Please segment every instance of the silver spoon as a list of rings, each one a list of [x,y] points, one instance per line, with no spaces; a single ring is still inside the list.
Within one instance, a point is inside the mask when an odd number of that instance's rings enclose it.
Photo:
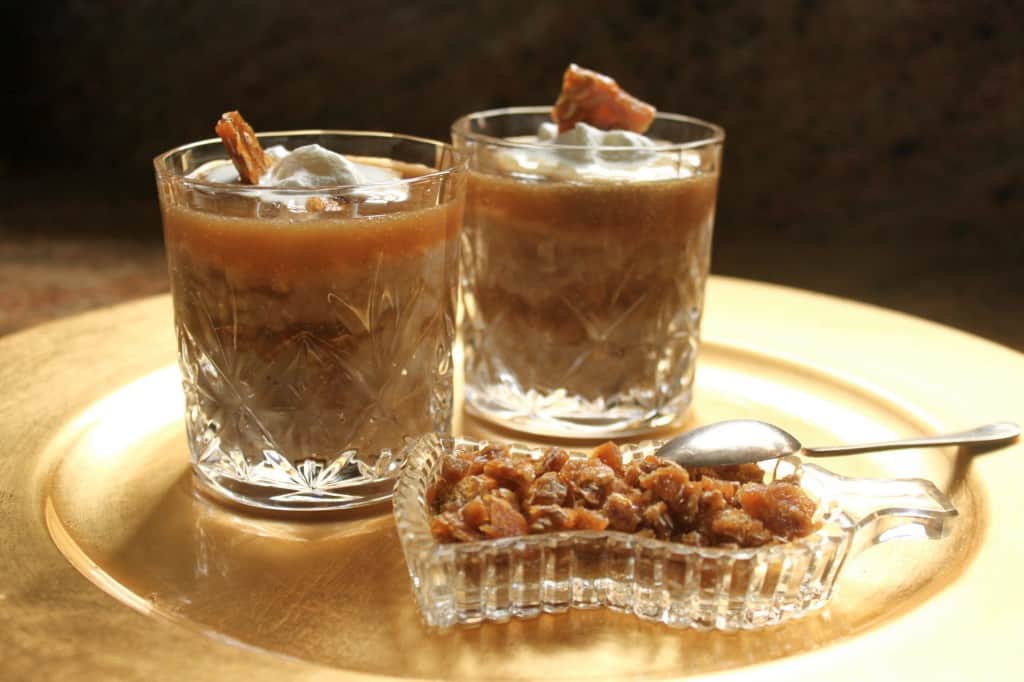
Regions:
[[[940,436],[899,440],[867,444],[818,447],[805,447],[787,431],[768,423],[755,420],[730,420],[710,424],[685,433],[666,442],[655,454],[688,467],[722,466],[756,462],[799,453],[813,457],[822,457],[898,449],[940,446],[1009,444],[1017,439],[1022,430],[1014,423],[996,423],[984,425],[970,430]]]

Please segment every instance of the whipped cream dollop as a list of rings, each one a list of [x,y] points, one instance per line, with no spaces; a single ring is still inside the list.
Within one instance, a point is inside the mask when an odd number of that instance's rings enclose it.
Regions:
[[[408,197],[408,188],[401,182],[402,176],[396,170],[374,165],[357,163],[342,155],[314,143],[290,150],[280,145],[267,148],[264,153],[273,161],[256,186],[268,188],[259,195],[263,201],[281,203],[297,208],[305,206],[306,197],[290,193],[275,193],[273,189],[316,189],[345,186],[356,186],[353,190],[345,191],[349,195],[355,195],[372,202],[402,201]],[[188,174],[187,178],[207,182],[233,184],[240,182],[240,176],[231,161],[219,160],[204,164]]]
[[[362,177],[356,165],[343,156],[315,144],[298,147],[270,167],[260,179],[260,184],[276,187],[304,188],[328,187],[361,184]]]
[[[539,126],[536,136],[510,138],[509,142],[529,142],[531,146],[503,149],[499,162],[505,169],[514,173],[539,174],[573,180],[660,180],[692,176],[692,171],[678,154],[658,153],[669,146],[638,133],[619,129],[605,130],[580,122],[570,129],[559,133],[556,123],[546,122]]]
[[[598,161],[625,162],[647,161],[656,154],[650,150],[657,146],[654,141],[641,134],[625,130],[603,130],[579,121],[572,129],[559,133],[556,123],[542,123],[538,129],[537,140],[557,145],[571,146],[576,148],[562,148],[555,150],[560,156],[584,163],[594,163]],[[613,146],[617,149],[607,149]]]

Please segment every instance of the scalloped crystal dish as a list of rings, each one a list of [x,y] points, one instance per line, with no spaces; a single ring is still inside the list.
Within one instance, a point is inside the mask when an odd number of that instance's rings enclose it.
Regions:
[[[845,562],[873,545],[899,538],[941,539],[949,533],[958,513],[949,501],[932,483],[921,479],[887,480],[845,478],[791,457],[765,466],[769,478],[797,475],[804,490],[817,501],[818,531],[792,542],[742,549],[696,547],[614,531],[570,531],[452,544],[437,542],[431,534],[427,490],[439,478],[443,455],[479,449],[484,442],[427,435],[411,446],[394,495],[394,511],[398,532],[418,603],[428,625],[439,628],[564,612],[569,609],[604,607],[675,627],[728,631],[760,628],[803,616],[826,605]],[[654,453],[660,442],[621,446],[624,461]],[[540,458],[547,449],[512,443],[509,451]],[[584,452],[569,452],[572,457],[586,457]]]

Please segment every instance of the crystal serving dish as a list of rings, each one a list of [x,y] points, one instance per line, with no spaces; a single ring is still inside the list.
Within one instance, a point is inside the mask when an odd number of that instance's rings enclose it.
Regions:
[[[948,534],[958,513],[949,501],[932,483],[921,479],[887,480],[845,478],[793,457],[764,465],[769,478],[796,475],[805,491],[816,500],[819,528],[812,534],[789,543],[739,549],[696,547],[614,531],[567,531],[462,543],[439,543],[429,531],[432,512],[427,503],[427,489],[439,479],[444,454],[478,450],[484,442],[427,435],[411,446],[393,498],[396,524],[418,603],[428,625],[439,628],[564,612],[569,609],[605,607],[675,627],[725,631],[760,628],[802,616],[824,606],[831,597],[844,563],[868,547],[897,538],[940,539]],[[649,442],[621,447],[624,462],[653,453],[661,443]],[[546,449],[512,443],[509,451],[541,458]],[[586,457],[584,452],[569,452],[572,457]]]

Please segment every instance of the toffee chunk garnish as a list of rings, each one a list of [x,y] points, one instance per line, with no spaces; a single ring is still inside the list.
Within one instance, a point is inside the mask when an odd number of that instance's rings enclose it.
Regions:
[[[604,130],[621,129],[639,133],[645,133],[656,116],[656,108],[634,97],[622,89],[615,80],[603,74],[571,64],[564,73],[562,89],[552,111],[552,118],[558,125],[559,132],[570,130],[580,121]]]
[[[215,132],[221,139],[243,183],[254,185],[259,184],[260,178],[268,169],[271,163],[251,126],[237,110],[224,113],[215,126]]]
[[[793,478],[765,482],[765,472],[755,464],[691,470],[652,455],[625,461],[617,445],[609,442],[595,448],[586,458],[571,457],[557,446],[538,459],[489,444],[477,450],[445,455],[439,480],[427,490],[427,499],[433,514],[430,531],[440,542],[462,542],[572,530],[614,530],[696,546],[738,548],[788,542],[814,532],[816,504]]]

